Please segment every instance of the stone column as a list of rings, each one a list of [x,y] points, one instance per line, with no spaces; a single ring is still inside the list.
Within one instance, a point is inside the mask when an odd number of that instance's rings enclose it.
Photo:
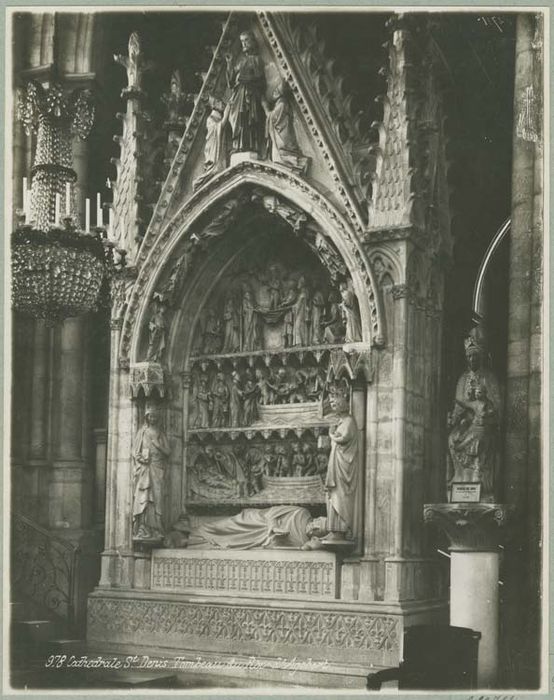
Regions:
[[[100,529],[104,528],[106,496],[106,472],[107,450],[107,430],[103,428],[94,429],[95,455],[95,507],[94,522],[96,527]]]
[[[119,359],[119,348],[122,322],[119,318],[111,321],[111,342],[108,439],[107,448],[105,546],[102,557],[100,587],[128,587],[132,585],[134,559],[132,545],[132,495],[131,491],[133,414],[130,396],[129,375],[129,363]]]
[[[44,464],[48,456],[49,425],[48,418],[48,404],[50,341],[51,337],[50,330],[43,320],[36,320],[33,347],[34,354],[33,358],[32,377],[30,461],[35,464]]]
[[[450,540],[450,625],[465,627],[481,633],[478,663],[478,688],[492,688],[496,686],[498,664],[499,578],[499,545],[502,526],[506,519],[506,507],[498,504],[428,504],[424,506],[424,521],[436,523],[445,533]]]
[[[539,684],[541,633],[541,491],[541,385],[542,305],[543,297],[542,274],[543,206],[542,81],[542,29],[540,16],[522,12],[517,14],[514,99],[514,125],[512,183],[512,215],[509,272],[509,304],[505,423],[505,449],[503,469],[504,499],[516,509],[505,554],[502,624],[503,628],[502,639],[504,643],[503,674],[508,687],[536,688]]]

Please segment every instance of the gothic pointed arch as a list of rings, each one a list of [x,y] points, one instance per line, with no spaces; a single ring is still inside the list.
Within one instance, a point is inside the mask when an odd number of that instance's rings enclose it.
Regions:
[[[344,218],[326,198],[303,180],[285,168],[255,161],[246,161],[225,170],[201,188],[181,206],[159,235],[145,238],[141,252],[138,276],[130,298],[123,324],[119,354],[124,360],[139,361],[140,333],[148,319],[150,301],[158,289],[169,266],[183,253],[182,246],[188,243],[189,254],[204,243],[203,237],[212,238],[220,235],[201,227],[213,216],[211,226],[219,215],[225,220],[225,202],[234,201],[234,206],[240,206],[240,191],[248,186],[283,199],[298,212],[310,218],[320,236],[319,241],[322,248],[336,251],[350,279],[359,307],[363,344],[381,346],[384,341],[381,302],[370,264],[358,238]]]

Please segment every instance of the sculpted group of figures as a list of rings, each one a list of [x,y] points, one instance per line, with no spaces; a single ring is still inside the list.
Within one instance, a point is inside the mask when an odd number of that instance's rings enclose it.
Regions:
[[[465,341],[467,369],[458,380],[456,388],[455,405],[449,416],[448,421],[450,431],[448,441],[449,450],[448,471],[448,481],[449,485],[455,482],[481,482],[481,501],[494,502],[497,497],[497,480],[499,427],[501,416],[501,391],[498,381],[490,369],[486,368],[487,349],[484,335],[480,327],[475,327]]]
[[[210,499],[251,496],[263,490],[263,477],[286,477],[325,476],[328,464],[328,449],[319,449],[313,442],[305,440],[291,443],[281,442],[276,444],[270,443],[264,445],[225,447],[206,445],[194,459],[191,482],[191,489],[195,495]]]
[[[209,99],[210,112],[206,121],[205,162],[203,175],[195,181],[195,187],[199,187],[215,174],[226,167],[231,152],[250,152],[261,158],[265,158],[301,171],[305,169],[307,160],[300,152],[294,128],[291,104],[286,84],[282,79],[276,82],[269,96],[263,61],[259,54],[254,35],[248,31],[240,33],[241,53],[236,60],[230,54],[226,56],[226,77],[228,98],[211,95]]]
[[[255,286],[248,281],[243,282],[239,291],[227,290],[222,307],[213,306],[208,310],[203,335],[201,352],[205,354],[227,354],[264,349],[264,325],[278,330],[280,337],[279,347],[287,348],[332,343],[362,341],[361,324],[356,296],[346,281],[341,282],[339,292],[332,290],[326,298],[321,290],[316,288],[312,292],[304,274],[283,276],[278,266],[273,264],[263,273],[256,275]]]
[[[194,378],[191,401],[192,407],[190,425],[194,428],[234,428],[251,425],[259,419],[259,406],[315,402],[320,400],[325,384],[325,374],[323,370],[314,366],[301,369],[288,368],[248,368],[242,375],[237,369],[230,372],[217,371],[210,375],[206,369],[202,369]]]
[[[329,429],[330,453],[325,446],[318,447],[311,441],[296,441],[289,447],[286,443],[256,447],[242,451],[217,449],[209,445],[197,456],[190,472],[192,490],[199,488],[220,498],[246,496],[254,494],[263,488],[263,476],[321,476],[327,496],[326,539],[330,542],[351,542],[354,532],[356,497],[360,476],[360,459],[358,429],[354,418],[349,412],[349,400],[345,392],[338,391],[331,394],[331,405],[336,417],[336,424]],[[170,446],[167,438],[160,426],[158,410],[147,408],[143,424],[134,440],[133,519],[133,537],[138,540],[162,540],[164,533],[162,521],[165,498],[166,472],[170,455]],[[234,519],[219,520],[218,529],[223,535],[227,526],[230,533],[234,532]],[[231,540],[225,546],[256,546],[254,540],[234,545]],[[255,519],[264,518],[261,510]]]

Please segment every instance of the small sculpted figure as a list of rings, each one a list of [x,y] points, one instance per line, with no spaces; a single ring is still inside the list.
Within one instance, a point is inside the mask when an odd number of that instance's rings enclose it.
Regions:
[[[312,301],[310,331],[310,343],[313,345],[317,345],[323,343],[323,329],[321,323],[324,314],[325,304],[324,296],[320,290],[316,290],[313,296]]]
[[[343,320],[339,303],[339,298],[336,292],[331,292],[329,296],[329,301],[328,312],[326,317],[321,324],[324,329],[324,338],[325,342],[333,344],[339,342],[341,342],[344,337],[344,329]]]
[[[218,372],[211,392],[213,404],[212,417],[212,427],[226,427],[228,422],[229,414],[229,390],[222,372]]]
[[[166,345],[166,305],[159,300],[153,300],[154,310],[148,325],[149,333],[149,339],[146,357],[147,361],[158,362],[162,360]]]
[[[302,275],[298,281],[297,290],[297,295],[293,309],[293,337],[292,344],[296,346],[303,346],[308,344],[309,305],[308,292],[305,279]]]
[[[236,306],[234,297],[230,294],[226,299],[224,306],[223,317],[224,331],[224,335],[222,353],[232,353],[240,351],[240,326],[239,315]]]
[[[362,340],[361,322],[355,295],[346,282],[342,282],[340,286],[342,300],[341,305],[345,328],[345,335],[344,339],[346,343],[353,342],[357,342]]]

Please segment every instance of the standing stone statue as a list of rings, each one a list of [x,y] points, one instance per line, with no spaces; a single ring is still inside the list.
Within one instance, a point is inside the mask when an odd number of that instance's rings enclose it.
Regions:
[[[301,155],[293,125],[293,116],[286,84],[282,79],[274,90],[271,96],[273,104],[267,112],[267,130],[269,142],[268,147],[269,156],[272,161],[295,168],[302,169],[306,164],[306,158]]]
[[[297,345],[304,346],[308,344],[309,303],[307,286],[303,276],[298,280],[297,291],[297,295],[293,309],[294,313],[293,338],[293,345]]]
[[[265,118],[264,102],[265,79],[264,66],[262,60],[257,51],[256,43],[253,34],[249,31],[243,31],[240,36],[242,54],[233,65],[233,59],[231,55],[226,55],[227,67],[227,81],[232,93],[229,103],[229,122],[232,133],[232,152],[243,152],[248,151],[260,154],[263,145]]]
[[[354,419],[349,410],[348,391],[344,388],[338,387],[330,395],[331,407],[338,417],[338,422],[334,429],[329,430],[331,446],[326,477],[324,485],[327,499],[327,525],[329,533],[325,541],[332,542],[340,542],[353,539],[356,498],[359,480],[360,462],[358,428]]]
[[[324,338],[325,342],[333,344],[341,341],[344,337],[344,328],[338,294],[334,291],[330,293],[328,301],[329,303],[327,316],[321,323],[321,325],[324,330]]]
[[[240,377],[237,371],[232,371],[232,382],[230,390],[230,427],[240,427],[242,424],[242,404],[243,394],[240,382]]]
[[[323,330],[321,323],[325,307],[325,300],[321,290],[316,290],[313,296],[311,304],[310,342],[311,344],[316,345],[323,342]]]
[[[206,120],[206,136],[204,152],[204,172],[194,182],[194,190],[203,185],[209,178],[225,169],[227,165],[228,154],[230,147],[229,125],[228,122],[230,106],[224,104],[222,100],[212,94],[209,98],[209,104],[211,111]]]
[[[353,342],[357,342],[362,340],[361,322],[355,294],[349,287],[347,282],[342,282],[340,286],[341,298],[341,306],[345,327],[345,337],[344,339],[346,343]]]
[[[294,336],[295,319],[294,307],[297,297],[297,287],[294,279],[290,279],[285,282],[285,292],[282,301],[282,306],[286,308],[283,319],[284,323],[283,328],[283,346],[287,348],[293,346]]]
[[[233,353],[240,351],[240,327],[239,316],[236,307],[235,301],[233,296],[229,295],[225,302],[223,314],[224,330],[224,336],[222,353]]]
[[[467,364],[467,369],[457,381],[454,409],[449,416],[448,459],[447,481],[449,486],[454,482],[481,482],[481,501],[494,502],[497,495],[496,479],[499,451],[499,426],[501,419],[501,392],[499,384],[492,371],[485,366],[487,352],[484,334],[480,327],[474,327],[464,342]]]
[[[134,458],[135,462],[133,496],[133,534],[136,539],[162,539],[163,533],[162,519],[164,503],[164,479],[170,453],[169,441],[159,425],[159,417],[157,411],[152,408],[147,408],[144,419],[144,424],[137,433],[134,443]]]
[[[243,345],[242,349],[248,351],[258,349],[258,321],[256,313],[256,307],[254,297],[251,288],[246,282],[243,286],[242,305],[243,339]]]
[[[217,372],[214,384],[211,393],[213,403],[212,418],[212,427],[227,427],[229,409],[229,390],[225,381],[224,374],[221,372]]]
[[[166,308],[165,304],[160,301],[155,299],[153,302],[154,306],[154,310],[148,325],[149,333],[149,339],[146,357],[147,361],[156,362],[160,362],[166,347],[166,319],[165,321]]]

